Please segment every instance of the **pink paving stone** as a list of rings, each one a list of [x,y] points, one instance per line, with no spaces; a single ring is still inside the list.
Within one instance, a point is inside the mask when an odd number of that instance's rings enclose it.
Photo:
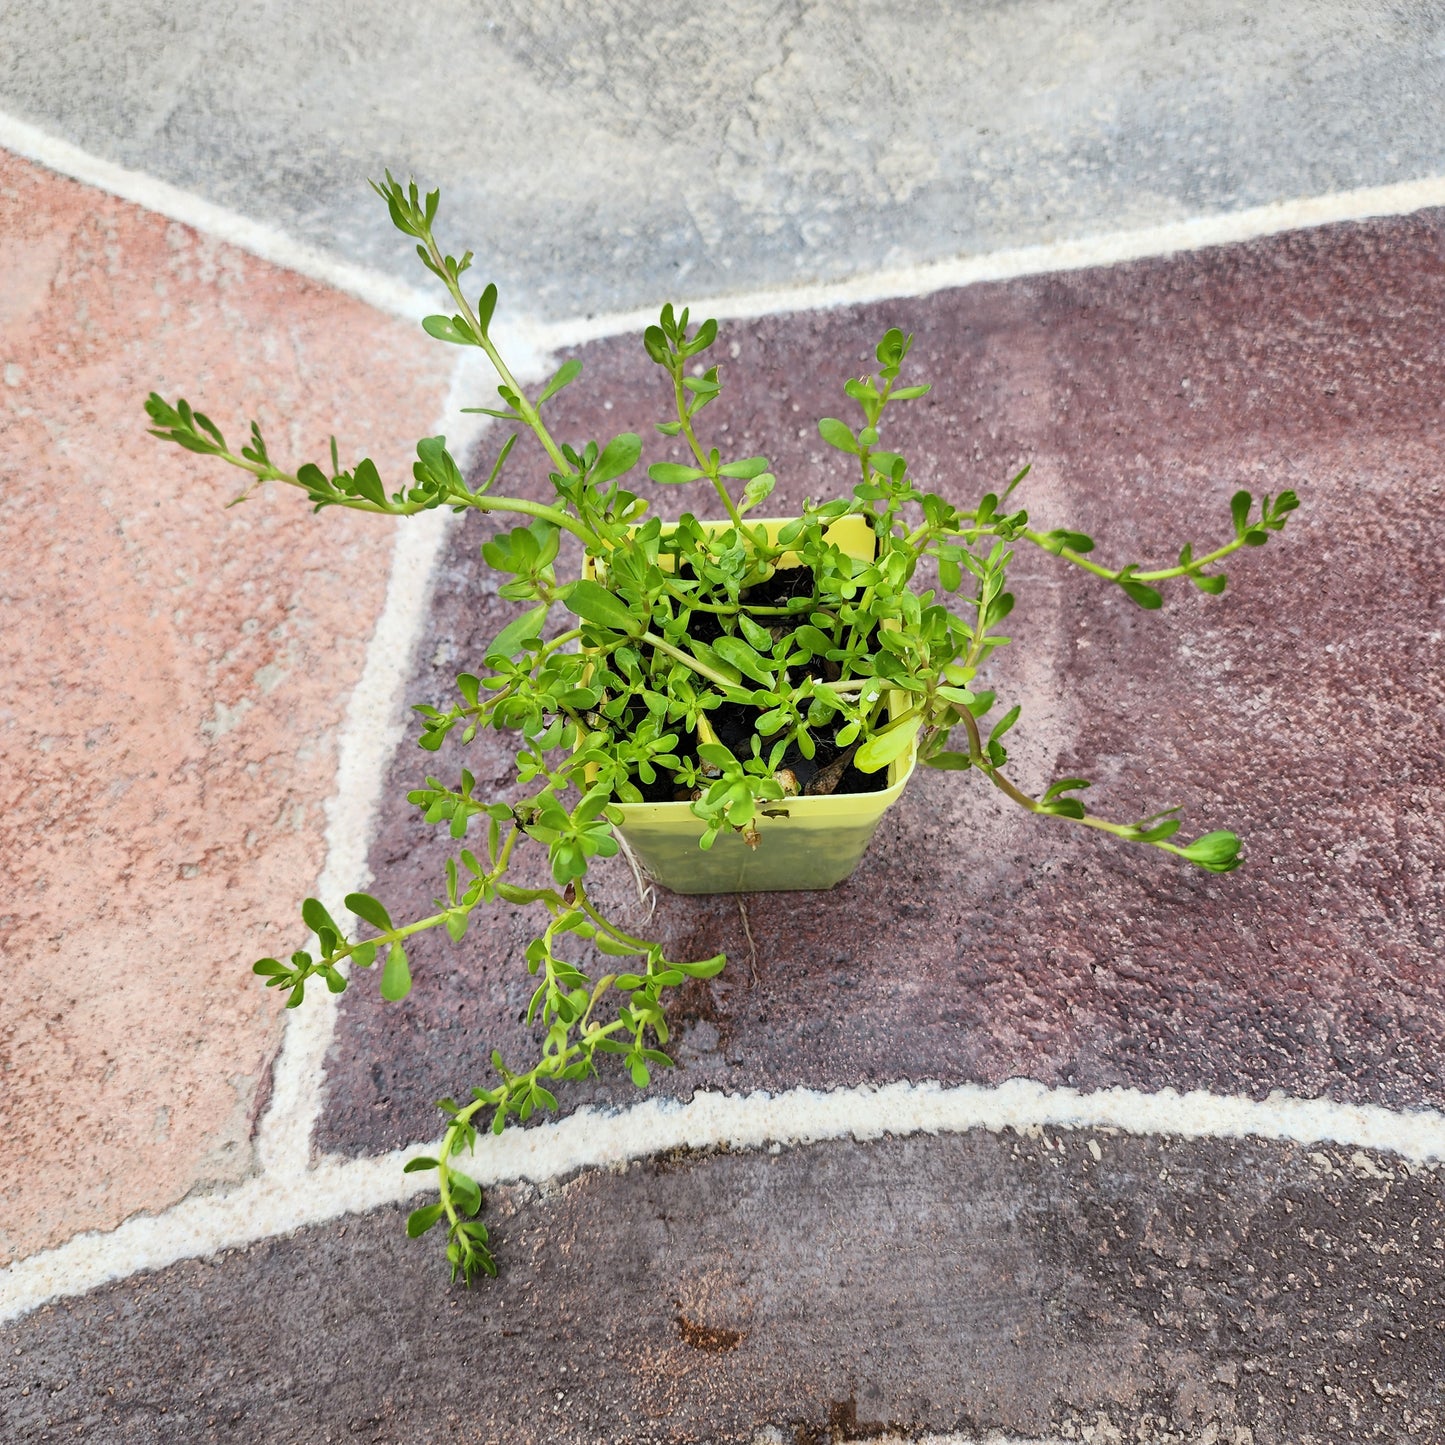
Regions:
[[[369,450],[388,477],[405,466],[407,441],[433,427],[445,394],[449,360],[415,328],[171,222],[0,153],[0,560],[0,796],[7,822],[0,843],[4,1007],[0,1019],[0,1263],[247,1173],[263,1083],[280,1037],[279,1001],[261,990],[245,965],[275,945],[323,864],[323,803],[335,786],[336,737],[384,592],[393,533],[370,518],[310,514],[297,496],[275,493],[225,512],[238,474],[147,437],[141,403],[151,389],[188,396],[240,444],[244,417],[258,414],[277,458],[321,457],[331,430],[353,459]]]

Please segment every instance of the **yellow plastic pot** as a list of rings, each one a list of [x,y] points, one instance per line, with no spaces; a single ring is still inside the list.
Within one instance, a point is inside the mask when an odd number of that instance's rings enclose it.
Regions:
[[[737,832],[725,829],[706,852],[697,846],[706,826],[686,802],[618,804],[624,818],[619,830],[647,875],[668,889],[681,894],[828,889],[847,878],[858,865],[885,811],[899,798],[916,764],[916,744],[888,766],[885,789],[871,793],[790,798],[771,806],[758,821],[759,845],[751,849]],[[846,554],[865,561],[875,552],[875,534],[862,518],[845,516],[824,534]],[[789,519],[749,520],[749,526],[765,526],[772,540]],[[889,705],[895,713],[904,708],[906,695],[894,692]],[[728,529],[729,522],[704,524],[716,532]],[[797,565],[797,560],[784,553],[782,566]]]

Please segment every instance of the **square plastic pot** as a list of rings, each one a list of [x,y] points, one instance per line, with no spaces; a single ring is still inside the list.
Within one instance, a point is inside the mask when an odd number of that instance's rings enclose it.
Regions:
[[[726,829],[706,852],[697,846],[706,826],[686,802],[618,804],[623,815],[620,832],[644,871],[659,884],[680,894],[828,889],[847,878],[857,867],[887,809],[900,797],[916,763],[916,745],[888,766],[885,786],[877,792],[790,798],[771,807],[758,823],[759,845],[751,849],[737,832]],[[846,516],[824,534],[846,554],[864,561],[873,558],[876,538],[864,519]],[[765,526],[772,540],[789,519],[749,520],[749,526]],[[896,714],[906,706],[906,694],[892,693],[889,710]],[[704,523],[714,531],[727,530],[731,522]]]

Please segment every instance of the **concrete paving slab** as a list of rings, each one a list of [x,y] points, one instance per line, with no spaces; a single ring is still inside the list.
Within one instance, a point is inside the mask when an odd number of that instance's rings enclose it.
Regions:
[[[392,470],[403,462],[398,417],[426,430],[444,403],[449,361],[416,329],[166,221],[0,153],[0,465],[7,505],[1,513],[0,764],[6,827],[0,838],[0,922],[6,995],[0,1033],[0,1262],[249,1173],[256,1116],[279,1035],[278,1002],[259,992],[237,953],[291,920],[296,886],[320,871],[324,802],[335,786],[335,739],[385,587],[392,535],[357,518],[313,519],[288,498],[266,497],[224,512],[236,480],[146,435],[142,403],[151,388],[188,395],[240,443],[245,415],[261,415],[278,455],[295,448],[321,455],[333,427]]]
[[[119,164],[156,176],[338,255],[416,281],[414,258],[381,228],[364,180],[388,166],[446,189],[448,245],[475,249],[508,303],[530,314],[575,315],[656,303],[682,288],[694,296],[743,291],[1136,226],[1445,172],[1445,18],[1435,6],[1310,0],[1200,6],[1181,0],[997,0],[973,5],[739,4],[681,12],[636,0],[604,6],[507,0],[480,8],[340,0],[302,6],[244,7],[213,0],[104,6],[57,0],[43,6],[9,6],[0,21],[0,108]]]
[[[746,904],[758,965],[752,980],[737,900],[659,896],[653,926],[676,957],[730,952],[730,970],[712,985],[691,985],[675,1011],[681,1068],[653,1081],[662,1090],[846,1085],[899,1078],[991,1082],[1018,1075],[1077,1087],[1204,1088],[1262,1098],[1272,1091],[1407,1108],[1444,1104],[1445,994],[1436,962],[1445,930],[1437,868],[1442,846],[1441,468],[1437,452],[1445,371],[1438,319],[1445,301],[1444,216],[1427,212],[1106,270],[1024,280],[900,302],[728,326],[721,335],[725,396],[706,416],[736,455],[767,451],[781,479],[778,510],[838,487],[842,464],[816,437],[814,419],[842,412],[841,379],[868,366],[873,341],[891,323],[917,333],[912,360],[936,388],[889,433],[929,484],[964,503],[1032,461],[1024,498],[1040,522],[1083,526],[1117,563],[1231,535],[1227,500],[1235,488],[1299,491],[1304,505],[1281,540],[1232,560],[1230,591],[1216,600],[1176,588],[1156,615],[1040,554],[1018,558],[1017,647],[1000,652],[990,680],[1025,711],[1015,736],[1019,778],[1040,788],[1054,775],[1095,777],[1094,805],[1126,818],[1184,802],[1193,827],[1235,826],[1246,839],[1247,867],[1221,878],[1022,814],[969,776],[920,776],[887,819],[855,879],[828,894],[751,896]],[[519,958],[531,920],[506,908],[481,920],[462,945],[413,939],[416,989],[403,1006],[382,1006],[366,983],[347,992],[330,1061],[321,1148],[366,1153],[434,1135],[432,1100],[488,1079],[491,1047],[518,1062],[536,1045],[519,1021],[532,985]],[[487,787],[508,783],[507,750],[489,738],[433,757],[401,745],[370,866],[394,915],[430,908],[451,843],[417,822],[404,790],[466,764]],[[479,575],[475,550],[487,529],[468,524],[454,534],[411,698],[439,702],[509,614]],[[558,399],[560,433],[577,440],[651,428],[665,401],[637,341],[588,346],[584,377]],[[619,1074],[567,1090],[562,1106],[637,1097]],[[613,867],[605,896],[639,922],[625,869]]]
[[[0,1333],[0,1404],[9,1440],[375,1442],[781,1442],[810,1445],[922,1432],[1143,1445],[1314,1445],[1318,1442],[1436,1440],[1445,1426],[1439,1363],[1445,1338],[1445,1193],[1439,1173],[1363,1154],[1260,1144],[1001,1133],[743,1154],[686,1155],[578,1177],[556,1188],[494,1190],[491,1207],[505,1273],[468,1293],[448,1288],[438,1258],[422,1259],[393,1210],[157,1272],[51,1307]]]

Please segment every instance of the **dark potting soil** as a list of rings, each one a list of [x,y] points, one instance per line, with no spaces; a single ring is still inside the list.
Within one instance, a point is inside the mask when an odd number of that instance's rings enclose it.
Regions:
[[[746,704],[724,702],[706,715],[720,742],[741,760],[750,757],[760,709]],[[810,729],[815,745],[815,757],[805,759],[796,743],[790,744],[778,768],[791,770],[804,792],[815,775],[835,761],[843,751],[833,739],[842,719],[831,725]],[[739,599],[758,608],[784,606],[793,597],[812,596],[812,575],[805,567],[778,570],[769,579],[743,591]],[[887,787],[887,770],[869,775],[848,763],[831,794],[853,794],[880,791]],[[672,778],[660,774],[651,785],[634,778],[646,802],[687,801],[691,795]],[[699,641],[709,645],[725,633],[716,613],[693,612],[690,633]],[[827,678],[827,663],[815,658],[805,668],[789,669],[796,678],[800,673],[823,681]],[[788,626],[786,617],[770,620]],[[683,756],[696,756],[680,745]],[[806,612],[799,617],[800,625],[806,618]]]

